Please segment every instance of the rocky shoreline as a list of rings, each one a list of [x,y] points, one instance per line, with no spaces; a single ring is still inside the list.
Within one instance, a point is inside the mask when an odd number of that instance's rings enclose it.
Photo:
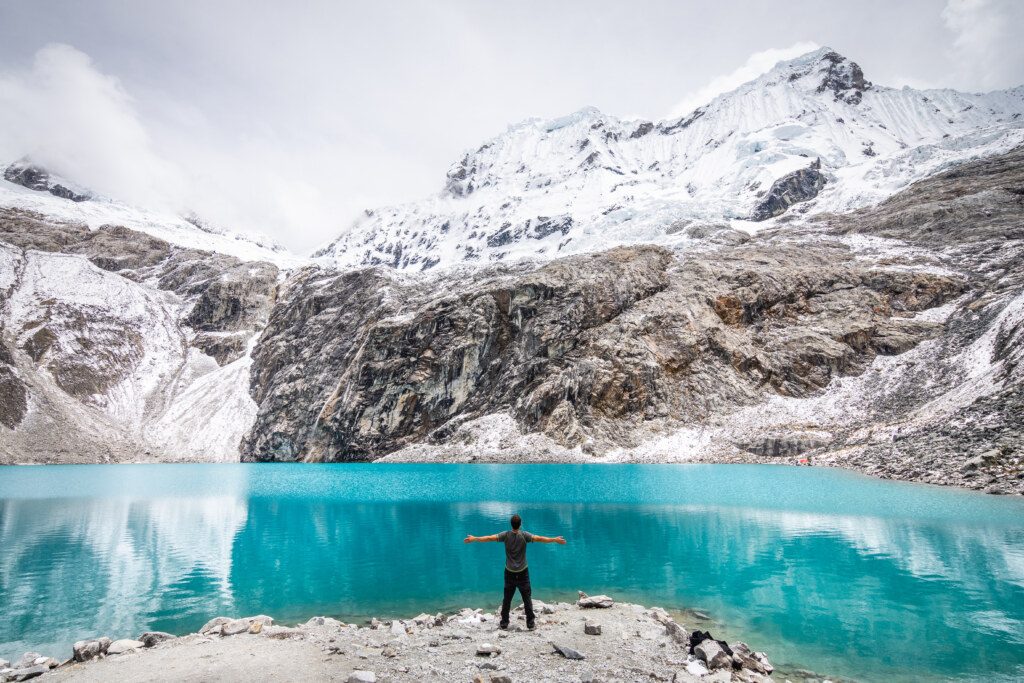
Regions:
[[[524,681],[578,681],[582,683],[646,680],[685,683],[765,683],[775,680],[819,681],[811,673],[798,671],[779,679],[766,653],[751,650],[745,643],[716,640],[707,631],[689,630],[665,609],[617,602],[608,596],[584,596],[578,602],[547,604],[536,600],[537,629],[527,631],[522,606],[515,609],[510,629],[499,631],[496,613],[466,607],[453,614],[422,614],[411,619],[348,624],[329,617],[314,617],[296,626],[285,626],[264,615],[235,619],[217,616],[195,633],[181,636],[151,631],[129,639],[96,638],[75,642],[72,656],[64,662],[30,651],[14,664],[0,660],[0,681],[22,681],[34,679],[87,681],[328,680],[366,683],[396,681],[464,681],[478,683],[518,683]]]

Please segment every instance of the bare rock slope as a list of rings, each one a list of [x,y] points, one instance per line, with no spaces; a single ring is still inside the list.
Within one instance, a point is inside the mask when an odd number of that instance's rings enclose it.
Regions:
[[[391,454],[390,459],[584,460],[601,459],[758,461],[797,454],[897,477],[1020,491],[1022,294],[1021,227],[1024,222],[1024,151],[1019,150],[936,175],[870,210],[772,229],[752,238],[719,227],[703,248],[677,253],[655,246],[624,247],[552,261],[542,267],[504,266],[408,278],[381,268],[335,274],[311,269],[289,280],[255,351],[252,390],[261,409],[243,448],[244,460],[365,460]]]

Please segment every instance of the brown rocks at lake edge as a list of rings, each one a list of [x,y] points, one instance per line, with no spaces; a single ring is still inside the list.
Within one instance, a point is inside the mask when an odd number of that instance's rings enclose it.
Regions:
[[[595,630],[584,607],[567,603],[547,604],[539,602],[537,631],[525,630],[521,605],[514,613],[509,631],[498,630],[496,615],[482,610],[464,609],[449,615],[426,615],[390,623],[403,626],[400,637],[376,619],[361,625],[349,624],[327,617],[315,617],[294,627],[280,627],[268,616],[240,618],[217,617],[204,624],[199,633],[177,637],[158,632],[145,632],[138,640],[101,638],[75,643],[74,657],[61,665],[36,653],[27,653],[17,665],[53,662],[52,679],[94,681],[111,679],[165,681],[194,677],[206,680],[252,676],[263,679],[285,676],[290,680],[326,678],[349,681],[481,681],[493,683],[536,681],[654,679],[682,683],[704,681],[771,681],[772,666],[763,652],[752,652],[745,643],[726,644],[699,630],[686,637],[686,629],[664,610],[619,602],[602,610],[601,628]],[[7,668],[0,670],[0,680],[23,680],[12,675],[29,675],[28,668]],[[292,632],[289,638],[274,637],[282,630]],[[618,646],[628,639],[630,648]]]

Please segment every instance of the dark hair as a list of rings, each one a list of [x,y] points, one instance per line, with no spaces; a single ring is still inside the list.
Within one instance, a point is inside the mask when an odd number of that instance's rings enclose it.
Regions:
[[[511,526],[513,530],[518,530],[521,525],[521,519],[518,514],[514,514],[511,518],[510,523],[511,521]]]

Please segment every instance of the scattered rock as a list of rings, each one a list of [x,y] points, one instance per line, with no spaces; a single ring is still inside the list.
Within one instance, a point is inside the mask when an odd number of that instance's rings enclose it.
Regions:
[[[376,674],[373,672],[365,670],[356,670],[351,673],[347,679],[347,683],[376,683],[377,679]]]
[[[146,632],[139,636],[138,640],[142,642],[146,648],[153,647],[158,644],[165,641],[175,639],[177,636],[164,632]]]
[[[740,642],[731,645],[734,668],[740,668],[750,670],[760,674],[770,674],[772,670],[770,666],[766,667],[759,657],[749,647],[746,643]]]
[[[501,648],[496,645],[489,643],[482,643],[477,648],[475,653],[479,656],[496,656],[502,653]]]
[[[555,613],[555,609],[550,605],[546,603],[539,600],[533,600],[533,604],[534,610],[536,614],[542,614],[549,615]]]
[[[73,644],[73,660],[77,662],[84,662],[101,656],[107,653],[107,651],[112,641],[108,638],[103,638],[78,641]]]
[[[144,643],[140,641],[131,639],[119,639],[111,643],[107,650],[107,654],[114,655],[127,653],[144,647]]]
[[[582,608],[611,608],[614,603],[613,599],[605,595],[589,596],[581,592],[577,605]]]
[[[718,642],[712,639],[706,639],[694,647],[694,654],[711,669],[731,668],[733,664],[732,656],[724,650]]]
[[[588,620],[584,622],[584,633],[588,635],[602,635],[602,628],[600,624],[592,622]]]
[[[709,670],[703,662],[699,660],[691,660],[687,662],[686,671],[691,675],[700,677],[709,673]]]
[[[976,469],[981,466],[985,463],[985,459],[981,455],[970,458],[966,461],[961,468],[961,472],[967,472]]]
[[[670,615],[661,608],[653,608],[650,612],[651,616],[665,627],[665,631],[676,643],[687,645],[688,651],[692,652],[692,648],[689,647],[689,636],[683,627],[672,619]]]
[[[304,630],[297,628],[284,627],[275,625],[264,627],[263,632],[264,636],[276,640],[281,640],[295,638],[303,638],[307,634]]]
[[[221,625],[221,635],[225,637],[247,632],[251,623],[243,619],[237,619]]]
[[[35,665],[35,661],[43,656],[37,652],[25,652],[19,660],[11,665],[15,669],[22,669],[31,667]]]
[[[13,682],[18,682],[30,680],[40,676],[50,670],[45,666],[30,666],[32,667],[17,668],[5,675],[6,681]]]
[[[205,634],[206,633],[217,627],[232,621],[233,620],[227,617],[220,616],[212,619],[205,624],[200,628],[199,633]]]
[[[553,650],[564,657],[564,658],[572,660],[582,660],[586,657],[581,653],[572,648],[565,646],[561,646],[551,641],[551,646],[555,649]]]

